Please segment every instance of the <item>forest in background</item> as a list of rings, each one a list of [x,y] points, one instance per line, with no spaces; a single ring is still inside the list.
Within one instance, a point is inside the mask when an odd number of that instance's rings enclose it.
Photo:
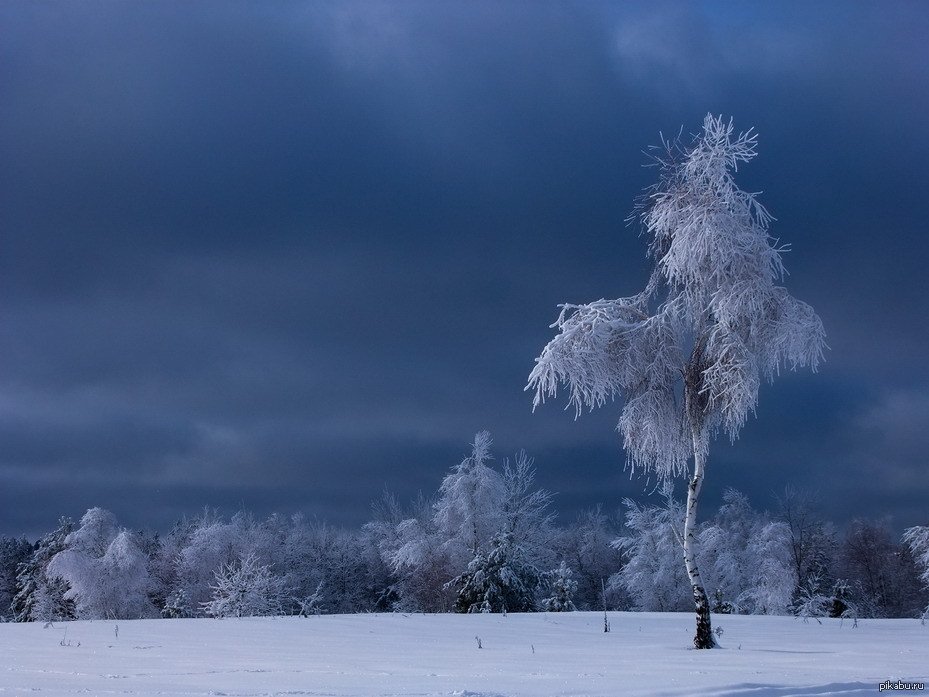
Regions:
[[[35,543],[24,538],[0,537],[0,616],[6,621],[38,621],[377,612],[510,612],[588,610],[692,611],[691,591],[681,560],[682,505],[665,485],[660,505],[643,505],[626,499],[621,517],[591,508],[568,525],[556,525],[551,493],[535,487],[533,460],[523,452],[495,467],[488,432],[476,434],[471,454],[447,473],[436,493],[403,506],[388,491],[372,506],[372,519],[355,531],[299,516],[273,515],[262,521],[243,510],[227,519],[209,508],[196,517],[178,521],[167,534],[126,530],[106,509],[92,508],[76,523],[66,519]],[[722,506],[700,524],[701,566],[715,614],[793,614],[804,617],[925,617],[929,594],[929,527],[910,528],[900,540],[886,521],[854,519],[841,534],[833,523],[818,517],[814,497],[788,486],[770,512],[759,510],[741,492],[727,489]]]

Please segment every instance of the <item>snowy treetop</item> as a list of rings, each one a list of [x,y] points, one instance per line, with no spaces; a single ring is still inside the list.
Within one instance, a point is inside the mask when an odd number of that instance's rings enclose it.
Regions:
[[[564,303],[554,327],[559,331],[539,355],[526,387],[535,391],[534,408],[565,386],[576,415],[622,396],[626,401],[618,424],[630,464],[668,476],[682,473],[695,450],[705,454],[709,440],[721,427],[733,440],[756,405],[761,378],[772,380],[782,366],[817,368],[825,346],[823,324],[810,306],[792,297],[779,283],[785,275],[780,248],[767,231],[772,218],[753,194],[739,190],[732,177],[739,164],[755,157],[757,137],[753,130],[734,136],[732,122],[707,114],[703,131],[689,147],[665,142],[664,154],[655,158],[661,173],[658,183],[641,199],[639,217],[654,265],[647,287],[638,295],[577,305]]]

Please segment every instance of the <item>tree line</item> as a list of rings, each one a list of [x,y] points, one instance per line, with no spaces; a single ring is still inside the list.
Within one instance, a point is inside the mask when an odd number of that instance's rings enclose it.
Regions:
[[[243,510],[226,519],[208,508],[195,517],[178,521],[166,535],[122,529],[112,512],[92,507],[77,524],[62,518],[57,528],[34,543],[22,538],[0,537],[0,615],[6,621],[38,621],[377,612],[507,612],[585,610],[681,611],[691,608],[690,586],[681,562],[683,506],[665,486],[661,504],[645,506],[626,499],[622,519],[594,507],[567,525],[556,525],[550,492],[534,487],[534,463],[523,451],[495,466],[488,432],[476,434],[471,453],[447,473],[436,493],[403,506],[387,491],[372,507],[372,519],[356,531],[299,516],[273,515],[261,521]],[[788,487],[771,513],[755,510],[745,495],[730,489],[716,514],[699,527],[701,566],[714,612],[859,617],[914,617],[923,614],[929,600],[929,527],[913,527],[897,540],[886,521],[855,520],[840,534],[834,524],[817,516],[812,497]]]

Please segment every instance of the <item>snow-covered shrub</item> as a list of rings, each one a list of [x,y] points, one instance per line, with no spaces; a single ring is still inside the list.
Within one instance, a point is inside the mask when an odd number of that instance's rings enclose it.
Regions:
[[[225,564],[215,573],[215,582],[211,587],[213,592],[211,600],[203,604],[203,610],[206,615],[216,617],[268,616],[281,613],[284,591],[282,578],[274,575],[269,566],[260,564],[255,554],[249,554],[233,562]]]
[[[839,578],[832,587],[832,591],[831,604],[829,608],[829,617],[848,617],[852,616],[856,617],[860,614],[853,598],[856,589],[851,584],[843,578]]]
[[[320,614],[324,608],[322,604],[323,600],[323,583],[320,581],[316,589],[312,594],[296,598],[297,610],[297,614],[303,617],[307,617]]]
[[[379,603],[387,602],[392,609],[406,611],[448,611],[454,603],[451,580],[462,576],[479,555],[486,560],[491,553],[492,539],[496,533],[506,533],[512,546],[519,548],[523,561],[531,567],[546,568],[554,563],[552,515],[549,511],[551,493],[533,488],[535,473],[532,460],[525,452],[519,452],[512,463],[505,459],[502,474],[490,466],[492,441],[489,432],[481,431],[475,435],[470,454],[444,477],[435,502],[420,496],[410,513],[403,510],[389,493],[375,507],[375,520],[365,525],[363,550],[375,549],[390,578],[385,585],[383,575],[370,577],[381,589]]]
[[[833,596],[822,592],[821,580],[818,575],[812,575],[801,584],[794,607],[794,614],[805,621],[811,618],[818,618],[828,616],[833,606]]]

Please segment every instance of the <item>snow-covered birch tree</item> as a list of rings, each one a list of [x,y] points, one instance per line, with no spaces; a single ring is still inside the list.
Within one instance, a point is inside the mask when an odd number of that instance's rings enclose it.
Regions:
[[[695,527],[697,503],[703,482],[710,441],[720,430],[735,440],[749,413],[755,410],[761,378],[773,379],[782,366],[817,368],[825,345],[821,320],[810,306],[792,297],[779,283],[785,274],[780,248],[767,231],[772,218],[754,195],[738,189],[733,178],[739,164],[755,158],[757,137],[753,130],[734,135],[732,122],[707,114],[702,131],[689,146],[669,141],[655,160],[660,170],[659,182],[643,195],[638,213],[654,264],[646,289],[633,296],[578,305],[564,304],[555,325],[559,334],[543,348],[526,387],[535,391],[535,408],[564,384],[577,414],[620,396],[625,400],[618,426],[630,466],[666,477],[688,474],[690,478],[683,532],[684,558],[697,612],[696,648],[715,647],[706,593],[697,567]]]
[[[149,584],[148,559],[140,547],[137,536],[126,530],[119,530],[115,515],[104,509],[96,507],[88,510],[82,518],[80,527],[68,535],[63,548],[49,562],[46,572],[48,580],[63,579],[69,588],[64,597],[74,602],[79,619],[134,619],[155,616],[155,609],[148,598]]]

